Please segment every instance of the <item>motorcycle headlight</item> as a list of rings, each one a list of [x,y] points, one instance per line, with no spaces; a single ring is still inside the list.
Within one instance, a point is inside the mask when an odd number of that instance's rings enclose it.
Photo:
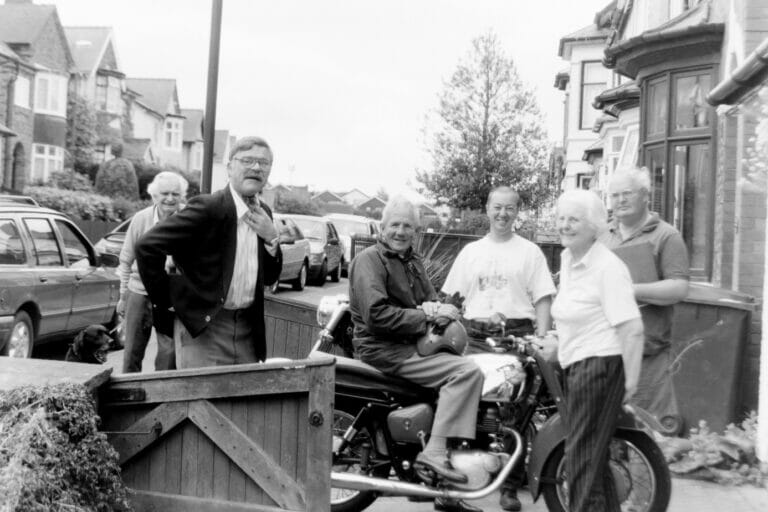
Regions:
[[[316,315],[317,322],[320,327],[323,328],[327,325],[333,313],[340,304],[349,302],[348,296],[344,294],[322,297],[319,303]]]

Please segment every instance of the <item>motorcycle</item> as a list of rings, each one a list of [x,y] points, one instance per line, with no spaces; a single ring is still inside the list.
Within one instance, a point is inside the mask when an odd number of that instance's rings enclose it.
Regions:
[[[488,339],[490,354],[473,355],[483,368],[483,360],[501,355],[507,363],[484,372],[493,390],[485,391],[480,401],[475,441],[463,441],[450,452],[450,461],[454,468],[468,477],[464,483],[446,481],[417,463],[416,458],[425,445],[431,427],[437,396],[435,391],[384,373],[354,358],[351,318],[347,296],[323,297],[318,308],[317,319],[321,329],[312,351],[336,355],[335,409],[334,413],[331,511],[336,512],[360,512],[381,495],[402,496],[417,500],[431,500],[438,497],[468,500],[479,499],[499,489],[521,456],[525,461],[528,487],[535,502],[542,495],[549,511],[567,511],[567,479],[564,473],[564,440],[567,432],[562,420],[564,409],[562,388],[555,368],[543,358],[535,337],[502,336]],[[666,510],[670,499],[671,479],[663,454],[654,441],[649,424],[654,419],[642,410],[624,406],[610,448],[610,467],[623,510],[658,512]]]

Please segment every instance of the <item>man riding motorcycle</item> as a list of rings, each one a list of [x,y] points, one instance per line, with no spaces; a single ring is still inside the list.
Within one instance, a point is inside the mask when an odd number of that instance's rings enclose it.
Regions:
[[[478,407],[483,385],[483,374],[475,363],[458,355],[442,352],[424,356],[417,353],[416,341],[435,326],[445,328],[447,324],[461,317],[455,306],[436,302],[437,295],[418,256],[412,246],[418,222],[418,214],[415,204],[402,197],[395,197],[385,206],[382,217],[382,234],[378,242],[355,257],[350,268],[350,307],[354,330],[354,345],[360,360],[384,372],[401,377],[424,386],[439,389],[439,398],[430,437],[415,463],[435,472],[448,481],[464,482],[468,477],[452,468],[447,456],[447,440],[451,438],[474,439]],[[434,509],[455,512],[483,512],[461,501],[436,498]]]

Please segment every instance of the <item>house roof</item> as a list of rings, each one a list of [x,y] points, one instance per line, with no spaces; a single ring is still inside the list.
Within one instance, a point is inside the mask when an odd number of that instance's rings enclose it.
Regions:
[[[603,140],[597,140],[591,144],[585,149],[583,153],[582,160],[587,161],[590,154],[598,153],[602,154],[603,150]]]
[[[111,40],[112,32],[112,27],[63,27],[75,65],[75,71],[83,73],[94,73],[98,68],[108,44]]]
[[[339,202],[343,202],[343,201],[342,197],[338,194],[335,193],[328,190],[325,190],[321,192],[316,194],[311,198],[315,199],[319,199],[323,197],[324,196],[332,196],[332,199]]]
[[[386,206],[386,202],[382,199],[376,196],[360,203],[359,207],[369,207],[374,208]]]
[[[226,153],[227,147],[227,143],[229,136],[229,130],[215,130],[214,140],[213,157],[213,161],[217,163],[226,163],[228,159],[228,155],[224,153]]]
[[[35,42],[51,16],[56,13],[56,7],[52,5],[38,5],[30,3],[6,3],[0,6],[0,38],[7,43],[14,44],[18,43],[31,44]]]
[[[625,40],[612,40],[618,36],[613,34],[605,49],[603,62],[606,67],[614,68],[629,76],[636,76],[639,63],[644,59],[655,61],[664,57],[661,53],[665,51],[682,56],[691,46],[697,54],[702,51],[702,45],[710,45],[713,49],[718,50],[724,33],[724,23],[716,18],[710,1],[701,1],[694,7],[660,25]]]
[[[181,109],[181,113],[185,117],[183,133],[183,141],[186,142],[191,141],[191,142],[203,140],[203,130],[202,126],[204,117],[204,112],[200,109]]]
[[[563,57],[564,55],[565,46],[567,43],[597,41],[606,40],[611,33],[610,28],[599,28],[593,23],[567,35],[560,39],[558,54],[558,56]]]
[[[140,94],[141,102],[148,107],[156,112],[163,114],[176,114],[179,112],[169,112],[168,107],[171,102],[178,108],[178,99],[175,79],[139,78],[127,78],[126,83],[127,87]]]
[[[123,156],[128,159],[137,160],[142,160],[146,154],[151,145],[151,140],[148,138],[125,138],[123,146]]]

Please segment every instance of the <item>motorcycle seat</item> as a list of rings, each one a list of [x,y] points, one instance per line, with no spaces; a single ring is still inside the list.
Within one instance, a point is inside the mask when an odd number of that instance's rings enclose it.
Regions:
[[[365,383],[370,386],[374,386],[400,394],[415,395],[432,398],[436,396],[436,390],[421,386],[405,379],[384,373],[374,367],[359,360],[340,356],[335,356],[336,360],[336,369],[337,375],[341,374],[355,379]]]

